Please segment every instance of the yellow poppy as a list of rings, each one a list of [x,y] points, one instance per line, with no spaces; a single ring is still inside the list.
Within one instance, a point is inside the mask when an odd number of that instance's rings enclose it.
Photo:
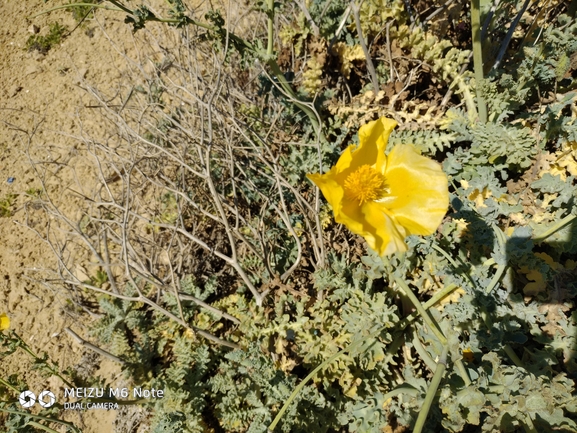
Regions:
[[[1,315],[0,313],[0,331],[7,329],[10,327],[10,320],[8,316],[6,314],[2,313]]]
[[[328,173],[307,175],[320,189],[332,208],[336,221],[345,225],[354,233],[364,237],[370,247],[381,255],[388,255],[398,251],[406,251],[405,237],[409,235],[430,235],[436,231],[448,209],[448,181],[439,163],[420,155],[412,145],[396,145],[387,157],[385,153],[388,137],[397,124],[394,120],[382,117],[359,128],[360,146],[349,146]]]

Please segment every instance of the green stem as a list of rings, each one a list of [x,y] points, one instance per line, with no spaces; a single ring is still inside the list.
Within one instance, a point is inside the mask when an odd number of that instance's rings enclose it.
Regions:
[[[487,295],[492,292],[499,282],[505,272],[507,268],[507,262],[498,265],[497,269],[485,291]],[[497,226],[493,224],[492,228],[497,238],[498,245],[500,253],[506,258],[506,244],[507,240],[504,233]]]
[[[542,242],[549,237],[566,226],[574,221],[577,217],[577,215],[572,214],[567,216],[553,226],[542,233],[533,237],[533,242],[537,244]]]
[[[440,247],[436,244],[434,243],[433,242],[432,247],[434,249],[446,258],[452,266],[456,269],[457,269],[459,265],[456,262],[451,256]],[[421,238],[420,242],[424,244],[428,243],[422,239]]]
[[[441,290],[431,297],[428,301],[423,304],[423,308],[426,310],[433,306],[447,296],[459,286],[454,284],[450,284]],[[416,313],[412,313],[401,320],[397,325],[397,329],[402,331],[413,321],[420,315]]]
[[[442,295],[437,299],[433,299],[434,297],[424,304],[421,304],[405,282],[400,279],[395,279],[398,285],[400,285],[403,291],[411,301],[423,319],[435,334],[443,346],[447,346],[448,342],[437,324],[429,315],[426,311],[440,299],[452,291],[456,286],[452,285],[448,286],[436,295]],[[459,374],[467,386],[471,383],[469,376],[461,360],[460,359],[455,362]],[[427,363],[427,359],[422,358],[429,367],[431,366],[431,362]],[[414,320],[409,315],[406,319]]]
[[[51,373],[59,378],[70,388],[74,388],[74,385],[61,375],[59,371],[55,367],[50,365],[45,361],[33,352],[32,350],[16,332],[12,331],[14,338],[18,339],[20,343],[18,346],[19,347],[26,352],[38,362],[45,365],[49,369]]]
[[[423,307],[423,306],[406,283],[400,278],[393,277],[394,280],[415,307],[425,322],[429,327],[435,334],[439,340],[442,345],[447,345],[447,340],[438,326]]]
[[[327,141],[322,131],[315,112],[306,104],[300,101],[289,84],[277,63],[272,57],[267,62],[267,63],[283,90],[291,97],[293,101],[308,117],[315,131],[319,136],[322,142],[326,142]]]
[[[455,284],[450,284],[445,287],[436,293],[427,301],[423,304],[423,308],[426,310],[433,306],[438,302],[439,302],[453,291],[459,287]]]
[[[49,433],[59,433],[57,431],[37,422],[33,421],[30,421],[26,424],[37,428],[45,431]]]
[[[286,79],[274,57],[274,16],[275,12],[274,7],[274,0],[267,0],[268,16],[268,36],[266,57],[268,65],[284,91],[292,98],[294,103],[305,113],[311,122],[315,131],[320,135],[322,141],[327,142],[323,135],[315,112],[308,106],[300,101],[290,85]]]
[[[434,249],[442,255],[452,265],[455,271],[457,271],[459,267],[459,264],[445,251],[440,247],[436,244],[434,243],[433,242],[432,247]],[[466,273],[465,276],[468,280],[471,285],[472,290],[473,289],[475,288],[475,284],[471,277],[469,273]],[[428,243],[426,241],[421,239],[421,243],[426,244]]]
[[[462,359],[459,359],[453,362],[454,364],[457,368],[459,374],[463,380],[465,384],[465,386],[469,386],[472,383],[467,371],[462,361]]]
[[[18,394],[21,392],[18,389],[13,386],[8,382],[1,378],[0,379],[0,383],[9,388],[16,393]]]
[[[116,0],[106,0],[108,1],[123,11],[131,15],[133,15],[133,11]]]
[[[386,401],[385,402],[390,398],[394,397],[401,394],[407,394],[416,397],[419,395],[419,391],[415,388],[410,385],[406,384],[402,384],[398,386],[398,387],[391,391],[387,393],[383,396],[383,401]]]
[[[89,3],[70,3],[72,4],[67,4],[53,7],[28,17],[28,19],[32,19],[45,14],[61,9],[65,9],[73,7],[85,7],[100,8],[108,10],[119,11],[125,11],[120,8],[113,8],[109,6],[101,4]]]
[[[507,268],[507,262],[498,265],[496,272],[485,290],[486,294],[489,294],[496,287]],[[507,240],[503,231],[494,224],[492,224],[492,228],[496,236],[500,253],[506,258],[506,246]],[[526,368],[520,358],[516,354],[509,344],[506,344],[503,348],[505,352],[513,362],[513,363],[519,367]],[[493,324],[492,316],[486,311],[485,307],[481,306],[481,317],[488,331],[492,328]]]
[[[274,29],[274,0],[268,0],[267,4],[268,10],[268,36],[267,53],[267,57],[270,58],[273,56]]]
[[[414,334],[412,342],[415,349],[417,353],[421,358],[427,367],[433,372],[436,368],[436,364],[429,354],[423,346],[418,337],[417,332],[414,332]]]
[[[416,433],[421,433],[424,426],[433,401],[435,397],[438,388],[445,372],[448,352],[448,346],[445,346],[441,356],[437,364],[435,372],[427,391],[426,397],[417,419],[413,432]]]
[[[46,421],[51,422],[59,423],[65,425],[69,427],[74,431],[78,433],[81,433],[79,429],[71,423],[61,420],[33,414],[29,412],[23,412],[4,408],[0,407],[0,411],[4,412],[23,416]]]
[[[479,118],[480,122],[485,123],[487,122],[487,109],[485,101],[481,91],[481,86],[484,78],[483,65],[480,16],[480,0],[471,0],[471,16],[473,51],[474,71],[476,86],[477,102]]]
[[[384,328],[380,328],[380,329],[362,339],[351,344],[333,355],[318,366],[301,381],[293,391],[268,428],[268,432],[273,432],[276,426],[292,402],[308,382],[321,370],[343,355],[360,345],[369,338],[377,336]]]
[[[496,287],[505,271],[507,267],[506,264],[502,264],[498,265],[497,269],[492,279],[489,284],[486,288],[486,293],[489,294]]]

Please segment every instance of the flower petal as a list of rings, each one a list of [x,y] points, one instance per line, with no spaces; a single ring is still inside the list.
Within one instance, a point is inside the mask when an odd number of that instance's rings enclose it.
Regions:
[[[398,251],[406,251],[407,247],[404,241],[406,234],[403,228],[388,211],[385,206],[377,202],[369,202],[361,206],[356,202],[345,199],[341,211],[337,214],[335,211],[335,221],[345,225],[352,232],[363,237],[367,241],[368,245],[380,255],[388,255]]]
[[[389,189],[389,195],[385,202],[387,208],[394,216],[397,222],[407,229],[407,234],[430,235],[436,231],[448,209],[449,200],[448,189],[448,180],[439,163],[420,155],[412,145],[397,145],[388,156],[386,171],[385,175]]]
[[[364,215],[361,208],[357,202],[345,198],[341,203],[341,205],[337,212],[333,207],[334,217],[336,222],[343,224],[352,232],[364,237],[366,232],[371,229],[366,227]]]
[[[328,202],[331,206],[335,215],[340,212],[344,195],[344,190],[341,182],[337,182],[335,174],[333,171],[335,168],[334,166],[329,172],[322,175],[317,173],[313,174],[306,174],[307,178],[314,182],[321,191]]]
[[[1,315],[0,313],[0,331],[7,329],[10,327],[10,320],[8,316],[6,314],[2,313]]]
[[[351,172],[351,167],[355,146],[351,145],[344,150],[336,164],[327,172],[321,175],[317,173],[313,174],[307,174],[307,177],[312,181],[320,188],[328,202],[334,207],[336,202],[328,197],[325,191],[329,192],[334,187],[338,187],[342,189],[342,186],[346,178]]]
[[[360,128],[358,133],[360,145],[353,155],[354,160],[351,166],[354,170],[362,165],[371,165],[375,164],[378,170],[382,169],[381,173],[384,173],[384,167],[386,160],[385,151],[389,136],[398,123],[394,120],[383,117],[375,121],[370,122]]]
[[[375,229],[369,232],[364,236],[370,247],[381,255],[389,255],[398,251],[402,252],[407,251],[408,248],[404,241],[407,234],[403,227],[389,211],[385,206],[377,202],[371,202],[363,206],[363,210],[366,220],[366,225]]]
[[[344,150],[336,164],[331,169],[328,173],[333,173],[333,175],[337,175],[345,172],[348,173],[350,172],[349,168],[350,168],[353,160],[353,156],[355,152],[355,145],[350,145]]]

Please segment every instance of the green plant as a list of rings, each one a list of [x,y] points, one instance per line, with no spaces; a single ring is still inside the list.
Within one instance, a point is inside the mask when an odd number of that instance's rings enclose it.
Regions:
[[[15,202],[15,200],[17,196],[14,194],[7,194],[4,199],[0,200],[0,217],[8,217],[12,215],[12,208]]]
[[[30,36],[26,42],[26,48],[29,52],[35,50],[43,54],[45,54],[53,47],[61,43],[62,40],[67,32],[67,28],[56,22],[50,25],[49,31],[47,35],[34,35]]]
[[[38,199],[42,197],[43,192],[42,188],[29,188],[26,192],[27,195],[34,199]]]
[[[12,375],[6,378],[0,376],[0,412],[7,414],[7,419],[3,421],[7,433],[47,431],[53,433],[57,431],[50,427],[58,426],[68,432],[81,433],[79,429],[71,423],[58,418],[59,405],[43,410],[37,414],[22,410],[21,406],[17,404],[20,393],[30,388],[18,375]],[[67,371],[61,372],[58,363],[51,360],[46,353],[36,354],[31,347],[27,345],[21,337],[12,330],[5,333],[0,331],[0,347],[4,349],[0,353],[0,359],[5,358],[19,351],[25,353],[32,358],[32,369],[37,370],[47,376],[57,376],[69,387],[74,387],[70,378],[71,372]]]
[[[101,0],[85,0],[82,5],[75,5],[75,3],[71,1],[70,4],[73,5],[68,8],[67,11],[71,12],[75,21],[81,23],[92,15],[94,11],[94,6],[91,6],[91,3],[95,5],[101,3]]]
[[[503,1],[495,13],[500,27],[521,28],[526,34],[500,44],[515,47],[509,57],[497,58],[485,41],[485,62],[496,66],[484,77],[480,56],[481,12],[473,3],[474,37],[459,45],[459,24],[469,20],[467,9],[449,3],[427,16],[416,1],[408,11],[403,1],[369,0],[349,18],[345,1],[318,1],[300,4],[261,2],[249,13],[262,20],[262,31],[249,41],[232,32],[221,12],[209,12],[204,23],[188,17],[182,1],[173,1],[167,18],[160,18],[144,5],[135,9],[113,0],[136,31],[152,21],[193,28],[195,40],[183,38],[177,54],[154,62],[154,80],[147,73],[128,85],[131,90],[120,110],[103,95],[93,95],[122,142],[116,148],[86,139],[84,151],[96,160],[95,169],[104,184],[84,206],[78,224],[51,203],[44,202],[55,222],[66,228],[70,244],[91,251],[100,269],[96,279],[80,282],[63,258],[56,279],[99,295],[104,318],[93,328],[96,336],[127,361],[124,371],[136,382],[165,388],[167,398],[155,404],[151,431],[344,431],[373,432],[400,426],[415,431],[498,431],[575,430],[575,308],[577,165],[575,106],[575,22],[555,9],[518,10],[514,1]],[[357,140],[358,126],[383,115],[395,116],[403,126],[391,136],[390,145],[410,144],[442,162],[451,184],[451,209],[434,236],[408,238],[409,251],[384,260],[331,220],[329,208],[305,179],[306,172],[327,172],[344,148]],[[294,52],[275,52],[276,25],[281,21],[283,40],[296,44]],[[46,237],[55,251],[65,251],[55,227]],[[492,39],[504,36],[494,23],[486,25]],[[475,79],[469,69],[469,48],[473,48]],[[369,78],[369,59],[379,76]],[[522,21],[509,23],[513,11]],[[170,63],[178,74],[159,66]]]

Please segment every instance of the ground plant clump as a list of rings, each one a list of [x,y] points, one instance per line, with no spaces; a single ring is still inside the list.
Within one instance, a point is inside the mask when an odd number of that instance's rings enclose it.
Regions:
[[[78,111],[75,152],[82,156],[83,166],[63,166],[78,179],[92,177],[98,186],[73,185],[75,212],[69,212],[50,192],[55,160],[29,158],[41,186],[24,197],[6,196],[0,202],[0,217],[22,212],[29,226],[55,253],[57,267],[39,277],[50,290],[67,293],[66,313],[89,322],[90,332],[79,338],[119,365],[129,386],[163,390],[163,397],[143,402],[114,397],[119,406],[144,405],[139,427],[150,432],[498,432],[577,431],[577,202],[577,2],[446,2],[383,0],[246,1],[198,6],[175,0],[157,6],[111,1],[75,3],[54,2],[47,14],[66,9],[87,32],[105,14],[121,14],[143,48],[135,58],[125,55],[126,68],[112,93],[81,80],[91,112]],[[18,404],[18,395],[29,387],[21,377],[0,376],[0,413],[9,431],[82,431],[63,416],[62,405],[29,413]],[[10,329],[10,317],[0,310],[0,357],[22,350],[46,376],[56,376],[73,387],[115,387],[102,377],[65,370]],[[63,27],[51,27],[50,36],[32,36],[26,47],[44,53],[56,49]],[[38,128],[22,134],[29,146],[38,146]],[[33,223],[41,216],[50,224]]]

